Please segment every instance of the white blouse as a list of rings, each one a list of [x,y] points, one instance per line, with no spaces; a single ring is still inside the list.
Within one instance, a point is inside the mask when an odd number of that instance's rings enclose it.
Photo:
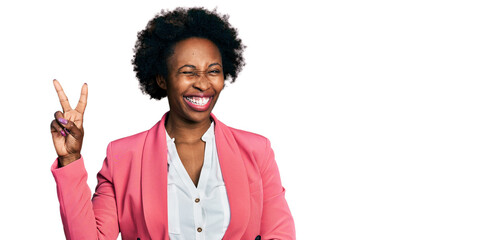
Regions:
[[[171,139],[166,131],[168,151],[168,224],[169,236],[171,240],[183,240],[194,239],[199,240],[222,239],[230,221],[230,209],[226,190],[220,167],[215,141],[214,128],[214,122],[204,134],[201,139],[206,143],[205,147],[204,160],[197,188],[195,186],[184,167],[177,152],[175,144],[175,139]]]

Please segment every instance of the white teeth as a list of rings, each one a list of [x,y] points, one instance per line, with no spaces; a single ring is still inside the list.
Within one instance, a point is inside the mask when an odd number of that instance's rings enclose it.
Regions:
[[[188,101],[196,105],[200,105],[201,106],[207,104],[207,102],[208,102],[210,98],[208,97],[185,97]]]

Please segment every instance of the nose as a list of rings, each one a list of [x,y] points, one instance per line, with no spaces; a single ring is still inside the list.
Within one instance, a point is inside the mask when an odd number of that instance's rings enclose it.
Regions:
[[[210,88],[210,83],[206,75],[207,74],[201,73],[197,76],[195,83],[194,81],[193,87],[201,91],[205,91]]]

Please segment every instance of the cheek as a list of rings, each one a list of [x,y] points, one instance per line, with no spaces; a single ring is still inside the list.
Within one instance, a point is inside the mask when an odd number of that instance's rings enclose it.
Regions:
[[[167,86],[168,88],[168,92],[174,95],[176,95],[180,94],[186,89],[189,87],[189,83],[186,81],[179,78],[170,78]]]
[[[222,79],[219,79],[212,83],[212,84],[217,92],[220,93],[218,92],[222,91],[225,85],[225,83],[224,78],[220,78]]]

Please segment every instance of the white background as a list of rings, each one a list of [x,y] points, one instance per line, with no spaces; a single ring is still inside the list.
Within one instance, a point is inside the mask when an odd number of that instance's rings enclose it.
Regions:
[[[270,139],[275,152],[288,202],[295,220],[298,239],[481,239],[481,112],[481,8],[477,1],[323,1],[255,2],[233,1],[159,1],[129,3],[90,1],[71,3],[47,1],[18,1],[0,4],[0,78],[2,82],[0,98],[2,115],[0,127],[2,161],[0,169],[1,194],[1,239],[64,239],[55,184],[49,168],[56,157],[49,128],[54,112],[61,109],[51,80],[55,78],[60,81],[71,102],[75,107],[83,83],[88,82],[89,95],[85,118],[85,137],[82,151],[89,175],[88,183],[93,190],[109,141],[150,129],[168,109],[167,101],[151,100],[139,90],[131,63],[136,35],[157,12],[177,6],[205,6],[230,15],[231,24],[236,27],[247,48],[245,52],[246,66],[236,82],[225,89],[214,111],[219,119],[230,126],[262,134]]]

